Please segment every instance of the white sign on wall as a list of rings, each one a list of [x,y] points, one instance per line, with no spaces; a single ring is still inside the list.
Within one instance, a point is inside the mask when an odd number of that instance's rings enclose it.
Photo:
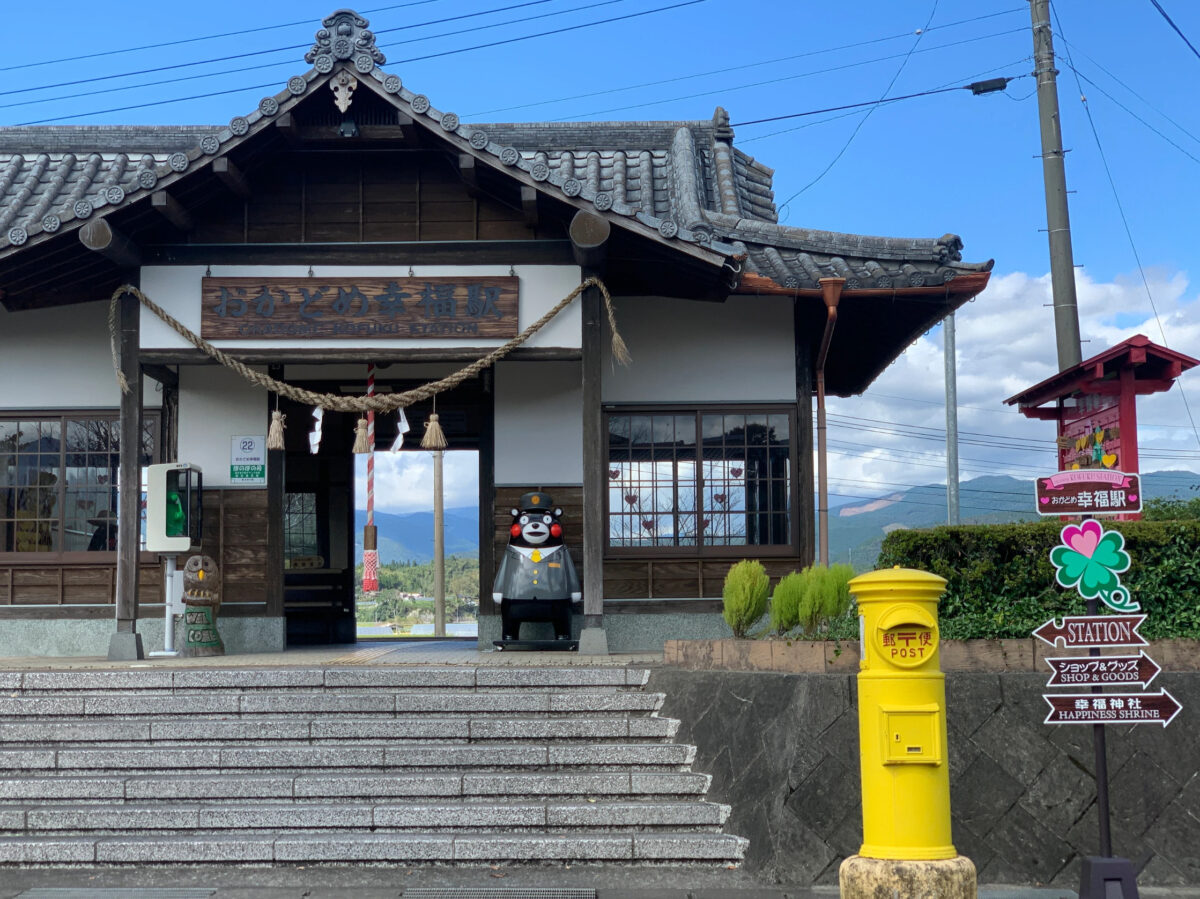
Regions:
[[[231,446],[230,483],[234,486],[265,486],[267,482],[266,473],[266,437],[256,436],[233,436]]]

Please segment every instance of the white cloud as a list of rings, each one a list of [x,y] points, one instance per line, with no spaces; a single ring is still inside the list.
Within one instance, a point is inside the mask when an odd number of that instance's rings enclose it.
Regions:
[[[375,511],[399,514],[420,511],[431,511],[433,507],[434,454],[421,450],[405,450],[397,453],[379,452],[375,453]],[[443,483],[444,505],[448,508],[478,505],[478,453],[474,451],[447,451],[443,458]],[[366,455],[358,455],[356,459],[356,508],[366,509]]]
[[[1002,401],[1057,372],[1050,277],[1012,273],[993,276],[987,291],[956,314],[957,374],[960,477],[964,480],[989,472],[1032,478],[1036,473],[1055,468],[1053,424],[1026,419]],[[833,494],[880,495],[898,485],[945,483],[945,434],[943,334],[941,326],[920,338],[860,397],[829,400],[830,489]],[[1200,472],[1200,446],[1189,420],[1179,385],[1186,391],[1194,416],[1200,421],[1200,368],[1184,375],[1170,392],[1138,398],[1141,471],[1186,470]],[[1140,279],[1121,278],[1109,283],[1096,283],[1080,272],[1077,285],[1083,357],[1090,357],[1139,332],[1160,345],[1164,341]],[[1170,347],[1192,356],[1200,355],[1200,296],[1182,272],[1150,271],[1150,286]]]

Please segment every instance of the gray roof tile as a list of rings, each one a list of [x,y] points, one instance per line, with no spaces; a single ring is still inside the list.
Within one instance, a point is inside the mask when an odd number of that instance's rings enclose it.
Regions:
[[[283,92],[265,99],[248,115],[234,117],[228,126],[138,127],[88,126],[0,128],[0,254],[99,213],[142,199],[162,181],[188,172],[197,162],[218,155],[229,141],[246,137],[343,67],[352,68],[417,119],[469,150],[495,157],[496,163],[548,192],[589,205],[616,221],[650,228],[649,236],[665,242],[682,241],[712,252],[714,258],[745,255],[745,270],[764,275],[784,287],[815,288],[820,277],[845,276],[849,287],[931,286],[947,282],[961,272],[988,270],[992,263],[962,264],[960,239],[952,233],[936,239],[886,238],[780,226],[772,188],[773,170],[736,148],[727,113],[719,107],[711,121],[462,124],[458,116],[435,108],[429,98],[406,89],[400,78],[379,68],[385,62],[365,19],[350,10],[339,10],[326,19],[305,59],[313,68],[288,80]]]

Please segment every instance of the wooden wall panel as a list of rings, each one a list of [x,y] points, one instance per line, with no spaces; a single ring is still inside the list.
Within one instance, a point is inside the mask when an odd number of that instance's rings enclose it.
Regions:
[[[285,155],[247,173],[252,192],[246,201],[224,195],[213,199],[196,215],[197,223],[188,240],[199,243],[412,241],[485,240],[516,240],[563,235],[542,233],[526,224],[523,212],[482,193],[473,196],[449,158],[432,153],[389,156],[358,156],[349,151],[345,154]]]

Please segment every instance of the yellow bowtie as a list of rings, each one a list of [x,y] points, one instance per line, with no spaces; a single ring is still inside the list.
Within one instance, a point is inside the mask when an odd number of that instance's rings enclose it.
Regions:
[[[536,563],[541,561],[542,557],[540,550],[534,549],[530,557],[532,561]]]

